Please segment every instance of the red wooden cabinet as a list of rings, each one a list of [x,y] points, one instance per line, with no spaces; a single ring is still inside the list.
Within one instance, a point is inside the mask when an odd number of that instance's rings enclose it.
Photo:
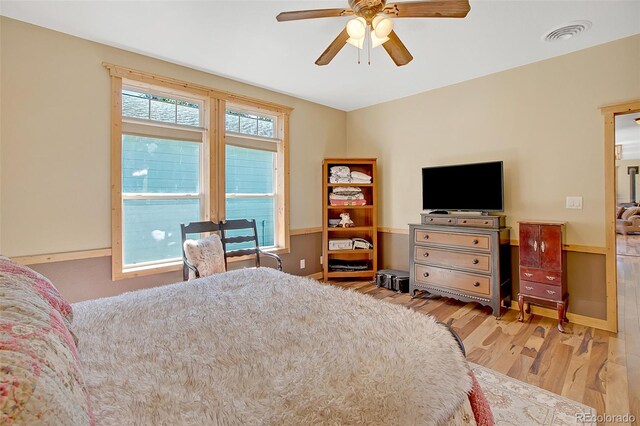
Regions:
[[[520,312],[519,321],[524,321],[524,307],[525,303],[531,304],[552,305],[558,310],[558,329],[564,333],[563,323],[566,319],[566,310],[568,303],[568,296],[566,288],[566,256],[562,249],[564,223],[554,222],[519,222],[520,290],[518,296],[518,300]]]

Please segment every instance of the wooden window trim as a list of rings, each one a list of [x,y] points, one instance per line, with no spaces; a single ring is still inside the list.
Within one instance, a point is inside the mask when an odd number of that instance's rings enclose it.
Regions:
[[[226,137],[225,122],[227,109],[254,114],[260,113],[274,117],[276,121],[275,138],[265,138],[253,135],[244,135],[233,132],[230,136],[237,139],[244,138],[256,140],[263,140],[268,143],[277,143],[275,168],[278,170],[274,197],[276,209],[274,217],[276,224],[276,246],[264,249],[277,253],[289,253],[290,247],[289,214],[290,209],[289,202],[289,114],[267,109],[255,110],[250,105],[234,102],[233,104],[223,101],[224,107],[219,110],[222,133],[221,150],[219,158],[220,169],[224,175],[226,169],[225,160]],[[222,176],[222,184],[219,195],[220,217],[225,219],[226,189],[224,185],[224,176]]]
[[[277,120],[277,132],[280,140],[277,158],[278,176],[276,187],[276,196],[277,246],[265,250],[273,253],[282,254],[290,252],[290,248],[289,143],[289,118],[293,108],[208,87],[108,63],[102,63],[110,71],[111,81],[111,172],[112,224],[111,228],[112,242],[112,281],[181,270],[182,262],[171,261],[165,263],[124,269],[122,235],[123,226],[122,197],[122,135],[123,131],[122,100],[123,79],[135,81],[135,88],[157,91],[159,86],[163,93],[184,97],[185,93],[204,100],[203,107],[210,112],[207,117],[203,116],[205,132],[205,142],[203,148],[203,158],[208,158],[209,167],[203,171],[205,180],[209,182],[205,195],[205,219],[216,221],[224,219],[226,198],[225,193],[225,115],[227,102],[246,110],[275,116]],[[233,258],[232,262],[245,260],[241,258]]]

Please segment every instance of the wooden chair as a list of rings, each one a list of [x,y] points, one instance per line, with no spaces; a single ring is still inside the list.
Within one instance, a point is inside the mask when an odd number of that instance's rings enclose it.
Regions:
[[[227,264],[227,259],[231,257],[235,257],[251,255],[255,255],[255,263],[256,267],[260,267],[260,256],[262,255],[270,257],[276,260],[277,264],[277,270],[282,271],[282,260],[278,255],[266,252],[260,249],[255,219],[250,220],[244,219],[235,219],[221,222],[219,225],[221,230],[221,238],[225,256],[225,267]],[[252,247],[233,250],[227,248],[229,244],[239,243],[252,242]],[[238,231],[240,230],[246,231],[240,235],[229,235],[229,231]]]
[[[206,221],[202,222],[193,222],[186,225],[181,223],[181,237],[182,245],[181,247],[183,259],[183,280],[188,280],[188,276],[189,270],[192,270],[197,278],[199,278],[200,274],[196,267],[188,262],[184,250],[184,244],[187,238],[187,234],[199,234],[198,238],[200,238],[200,234],[207,233],[220,232],[221,230],[220,224],[210,221]],[[225,257],[225,267],[226,265],[226,255]]]

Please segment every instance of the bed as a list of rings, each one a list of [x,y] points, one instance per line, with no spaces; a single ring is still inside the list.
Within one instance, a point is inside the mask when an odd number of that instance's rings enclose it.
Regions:
[[[360,294],[266,268],[238,270],[190,281],[75,304],[68,307],[53,287],[42,292],[44,278],[24,267],[8,267],[3,259],[0,292],[10,311],[0,345],[0,361],[21,366],[0,371],[1,422],[29,423],[30,419],[53,415],[54,423],[115,425],[130,424],[284,424],[423,424],[428,425],[491,424],[490,413],[456,341],[447,328],[428,316]],[[34,305],[49,312],[33,327],[58,340],[56,350],[44,351],[60,356],[67,364],[34,355],[34,350],[52,345],[32,330],[27,334],[19,321],[33,322],[38,316],[24,313]],[[40,284],[31,286],[39,297],[33,297],[15,277],[25,273]],[[21,404],[13,383],[30,384],[32,391]],[[47,392],[42,373],[51,366],[47,383],[59,381],[56,388]],[[15,338],[20,334],[38,335],[34,345]],[[26,297],[47,302],[21,303]],[[67,354],[57,347],[68,347]]]

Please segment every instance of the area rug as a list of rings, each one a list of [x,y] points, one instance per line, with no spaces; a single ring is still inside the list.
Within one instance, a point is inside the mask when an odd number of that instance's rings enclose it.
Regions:
[[[470,362],[471,367],[479,382],[490,404],[497,426],[508,425],[595,425],[595,421],[588,419],[595,418],[597,411],[593,408],[568,399],[545,390],[512,378]]]

